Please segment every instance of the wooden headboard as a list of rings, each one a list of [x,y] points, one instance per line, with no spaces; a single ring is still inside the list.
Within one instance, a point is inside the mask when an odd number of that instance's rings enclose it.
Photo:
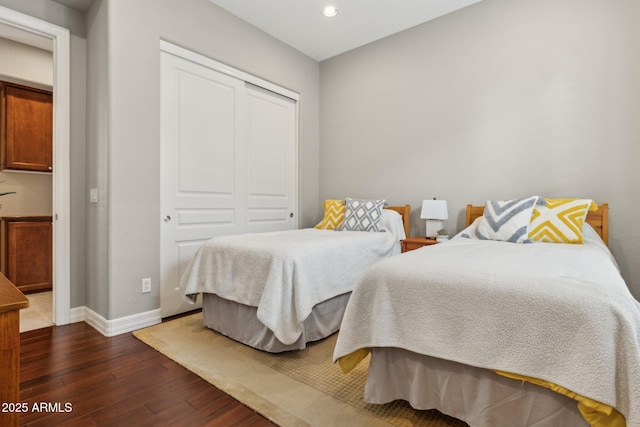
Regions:
[[[599,206],[597,211],[589,211],[586,218],[586,222],[592,226],[602,239],[608,246],[608,203],[604,203]],[[468,203],[466,210],[466,226],[470,225],[475,219],[483,215],[484,206],[474,206]]]
[[[405,233],[406,237],[410,237],[410,215],[411,205],[406,205],[402,206],[388,206],[384,209],[390,209],[395,211],[399,213],[402,217]]]

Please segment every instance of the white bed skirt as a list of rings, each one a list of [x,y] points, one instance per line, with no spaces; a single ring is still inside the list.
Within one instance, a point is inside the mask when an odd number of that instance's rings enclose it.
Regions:
[[[288,345],[284,344],[276,338],[272,331],[259,321],[256,316],[257,308],[224,299],[214,294],[204,293],[203,298],[203,318],[205,326],[242,343],[258,349],[274,353],[286,351],[304,349],[307,343],[325,338],[338,331],[351,293],[340,295],[318,304],[314,307],[312,312],[304,322],[304,331],[295,343]]]
[[[406,400],[413,408],[423,410],[434,409],[464,421],[472,427],[549,427],[553,426],[572,427],[589,427],[578,410],[576,401],[540,386],[504,377],[488,370],[418,354],[403,349],[391,348],[374,348],[371,352],[371,358],[365,390],[364,400],[369,403],[382,404],[397,400]]]

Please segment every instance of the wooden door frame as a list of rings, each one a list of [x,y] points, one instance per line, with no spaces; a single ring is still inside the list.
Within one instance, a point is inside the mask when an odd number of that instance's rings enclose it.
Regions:
[[[51,39],[53,43],[53,90],[54,94],[53,101],[53,211],[53,280],[54,284],[53,297],[53,320],[56,325],[68,324],[71,320],[70,255],[70,139],[70,34],[69,30],[31,16],[0,6],[0,23],[12,27],[43,37]]]

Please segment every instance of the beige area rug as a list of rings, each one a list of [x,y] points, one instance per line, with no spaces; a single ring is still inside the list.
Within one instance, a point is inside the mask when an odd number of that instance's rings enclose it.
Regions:
[[[331,361],[337,334],[308,346],[305,350],[275,354],[260,351],[234,341],[204,326],[201,312],[134,332],[134,336],[201,377],[277,424],[283,426],[388,426],[463,427],[468,425],[435,411],[415,411],[405,402],[399,401],[383,405],[366,404],[362,399],[368,364],[368,359],[360,363],[356,369],[346,375]]]

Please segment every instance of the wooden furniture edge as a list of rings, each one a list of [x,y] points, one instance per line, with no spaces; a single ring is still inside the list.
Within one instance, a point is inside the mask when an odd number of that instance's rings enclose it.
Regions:
[[[31,86],[28,86],[7,81],[3,80],[0,80],[0,87],[9,87],[26,90],[29,91],[36,92],[48,95],[52,95],[54,91],[50,90],[44,89]]]
[[[601,203],[596,211],[589,211],[586,218],[586,222],[591,225],[607,246],[608,244],[609,233],[608,218],[608,209],[609,211],[608,203]],[[483,215],[484,206],[475,206],[467,203],[466,210],[466,226],[470,225],[475,219]]]
[[[33,222],[48,221],[52,221],[53,217],[52,215],[42,215],[38,216],[4,216],[0,218],[3,220],[9,222]]]
[[[30,301],[24,295],[4,274],[0,273],[0,313],[17,310],[28,307]]]
[[[385,209],[393,210],[397,212],[402,216],[403,224],[405,232],[405,236],[408,237],[410,236],[410,216],[411,206],[407,204],[403,206],[386,206]]]
[[[29,300],[0,272],[0,352],[2,359],[0,366],[0,403],[18,403],[20,398],[19,394],[20,378],[20,340],[19,327],[20,317],[19,310],[28,306]],[[11,410],[7,411],[0,412],[0,426],[19,426],[19,412]]]

